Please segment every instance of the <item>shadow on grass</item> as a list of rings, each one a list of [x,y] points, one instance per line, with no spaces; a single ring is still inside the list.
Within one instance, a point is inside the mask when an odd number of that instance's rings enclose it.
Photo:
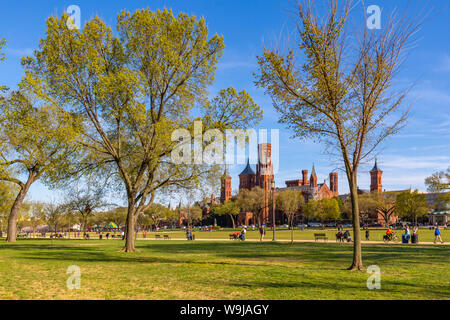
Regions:
[[[302,263],[307,262],[326,266],[334,263],[336,268],[348,266],[352,257],[352,246],[331,245],[315,243],[297,243],[293,244],[265,242],[261,243],[243,242],[183,242],[177,241],[137,243],[137,248],[142,252],[134,253],[126,253],[118,252],[124,243],[113,240],[55,240],[52,247],[50,240],[38,239],[24,239],[12,244],[0,244],[0,251],[9,250],[19,259],[67,261],[135,263],[182,263],[254,266],[258,265],[246,261],[263,260],[285,262],[285,261]],[[443,263],[450,262],[449,251],[442,247],[420,246],[396,246],[368,245],[363,247],[363,261],[374,261],[378,264],[404,266],[413,263],[429,264],[434,262]],[[200,254],[206,254],[208,258],[195,256]],[[220,259],[231,259],[236,261],[220,261]],[[267,266],[264,262],[261,266]]]

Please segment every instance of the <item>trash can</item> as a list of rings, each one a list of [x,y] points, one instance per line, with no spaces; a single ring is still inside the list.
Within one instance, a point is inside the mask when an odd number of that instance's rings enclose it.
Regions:
[[[417,234],[413,234],[411,237],[411,243],[418,243],[418,236]]]
[[[402,243],[406,243],[406,245],[409,241],[409,239],[406,234],[402,234]]]

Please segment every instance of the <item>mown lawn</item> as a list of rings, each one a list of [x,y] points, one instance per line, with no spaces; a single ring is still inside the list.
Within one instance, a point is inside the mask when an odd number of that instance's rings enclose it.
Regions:
[[[54,240],[52,246],[50,240],[36,240],[24,239],[12,244],[0,243],[0,299],[7,299],[450,299],[450,251],[448,246],[367,245],[363,247],[365,266],[376,264],[381,268],[381,290],[368,290],[365,284],[369,275],[365,272],[350,272],[343,269],[349,266],[352,255],[352,246],[332,243],[294,243],[223,242],[203,241],[199,242],[177,241],[136,241],[140,252],[134,253],[119,252],[124,242],[116,240]],[[70,264],[81,267],[81,289],[71,290],[66,288],[67,268]]]

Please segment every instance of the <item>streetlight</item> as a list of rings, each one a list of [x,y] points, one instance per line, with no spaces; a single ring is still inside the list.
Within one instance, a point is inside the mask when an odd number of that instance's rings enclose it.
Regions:
[[[271,182],[272,197],[273,203],[273,210],[272,215],[273,221],[273,237],[272,241],[276,241],[275,234],[275,182],[273,179]]]

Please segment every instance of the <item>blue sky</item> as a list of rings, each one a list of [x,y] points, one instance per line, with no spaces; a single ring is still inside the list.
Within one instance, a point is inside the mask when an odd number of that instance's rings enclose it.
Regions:
[[[329,172],[336,168],[336,162],[324,153],[322,145],[308,141],[290,140],[291,132],[277,123],[278,116],[273,109],[271,99],[260,89],[255,89],[253,72],[257,71],[256,55],[260,54],[264,44],[269,45],[282,34],[290,34],[293,29],[292,11],[296,1],[265,0],[237,1],[190,0],[168,1],[80,1],[42,0],[38,1],[3,1],[0,13],[0,37],[7,40],[6,54],[8,59],[0,64],[0,84],[14,88],[21,77],[20,57],[31,54],[44,34],[45,20],[51,15],[60,15],[69,5],[78,5],[81,9],[81,24],[98,14],[106,23],[115,26],[116,16],[121,9],[133,11],[139,8],[172,8],[175,13],[182,12],[205,17],[211,33],[223,34],[225,41],[225,53],[218,66],[215,83],[210,89],[211,97],[220,89],[232,86],[239,90],[246,89],[264,110],[264,119],[259,126],[263,128],[280,130],[280,168],[276,178],[276,186],[284,186],[284,180],[300,178],[302,169],[310,169],[315,164],[319,182],[327,178]],[[400,134],[386,141],[378,155],[379,166],[383,171],[383,185],[386,190],[396,190],[412,187],[425,192],[424,178],[434,172],[448,167],[450,162],[450,9],[448,1],[429,1],[429,6],[433,11],[418,34],[419,42],[409,55],[397,79],[399,83],[416,82],[407,102],[412,104],[412,110],[408,125]],[[393,1],[369,0],[365,5],[379,5],[382,10],[382,20],[396,6],[402,12],[408,1],[399,0]],[[57,197],[37,182],[30,190],[32,199],[50,200]],[[369,172],[373,162],[361,166],[359,177],[359,188],[369,188]],[[238,188],[238,175],[245,165],[236,165],[230,168],[233,190]],[[339,188],[340,194],[349,191],[344,176],[340,171]],[[357,7],[354,14],[362,16],[362,10]],[[363,19],[355,19],[357,28],[359,21],[364,28]],[[414,7],[421,6],[419,1],[411,1]]]

